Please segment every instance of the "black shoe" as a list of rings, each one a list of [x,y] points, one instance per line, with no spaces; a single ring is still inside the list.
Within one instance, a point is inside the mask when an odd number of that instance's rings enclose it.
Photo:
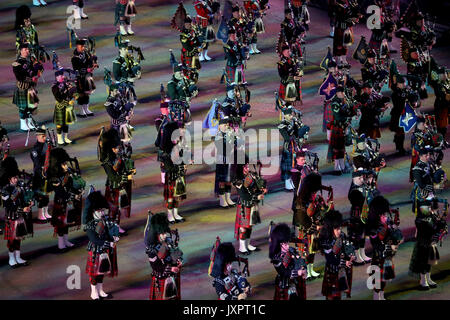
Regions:
[[[175,224],[176,223],[175,219],[174,221],[169,221],[170,224]]]
[[[239,251],[238,250],[239,254],[246,256],[251,254],[249,253],[251,252],[247,251],[243,252]]]
[[[430,287],[428,286],[424,286],[420,285],[419,288],[420,291],[426,291],[430,290]]]
[[[93,117],[94,115],[94,113],[88,113],[87,116],[89,117]]]
[[[253,252],[258,252],[262,250],[258,247],[254,247],[256,248],[253,250],[247,249],[250,250],[248,251],[252,253]]]
[[[87,115],[86,114],[82,115],[84,114],[77,114],[77,117],[83,118],[87,118]]]
[[[20,267],[27,266],[30,264],[27,260],[25,263],[19,263],[16,265]]]
[[[219,208],[224,209],[228,209],[231,207],[229,206],[223,206],[219,205]]]
[[[185,219],[183,218],[181,219],[175,219],[176,224],[177,223],[180,223],[185,222]]]
[[[397,53],[398,51],[394,49],[392,49],[388,51],[390,52],[388,53]]]
[[[429,288],[433,289],[436,288],[437,288],[437,284],[435,283],[433,284],[428,284]]]
[[[15,265],[11,265],[9,266],[13,269],[16,269],[20,267],[20,264],[16,264]]]
[[[107,294],[107,296],[105,297],[99,296],[99,299],[102,300],[108,300],[113,298],[113,295],[111,294]]]

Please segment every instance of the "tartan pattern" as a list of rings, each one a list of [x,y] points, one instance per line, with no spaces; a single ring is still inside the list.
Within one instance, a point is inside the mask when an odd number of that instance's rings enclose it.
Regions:
[[[330,136],[328,155],[329,159],[335,160],[336,159],[340,159],[344,158],[345,154],[345,133],[344,129],[338,126],[332,125],[331,128],[331,138]]]
[[[239,203],[237,206],[235,224],[235,236],[236,240],[239,240],[240,228],[250,229],[252,227],[251,224],[251,207],[244,207]]]
[[[26,90],[22,90],[16,87],[13,97],[13,104],[14,104],[21,110],[25,110],[27,107],[28,109],[28,89]]]
[[[331,123],[334,121],[333,112],[331,108],[331,102],[329,101],[325,101],[324,104],[323,123],[323,128],[322,126],[323,132],[326,132],[326,130],[331,128]]]
[[[92,251],[89,251],[86,266],[86,273],[91,277],[95,277],[104,274],[99,274],[98,271],[100,260],[100,254],[96,254]],[[110,273],[104,275],[107,275],[111,277],[117,276],[118,274],[117,255],[117,250],[118,249],[114,248],[112,249],[108,249],[107,253],[108,253],[111,264],[111,271]]]
[[[330,273],[328,268],[326,265],[325,269],[323,281],[322,286],[322,295],[326,297],[331,300],[338,299],[340,300],[342,291],[339,288],[339,280],[338,273],[334,274],[335,273]],[[345,292],[347,296],[347,298],[351,298],[352,276],[352,267],[345,269],[348,283],[348,288]]]
[[[297,277],[298,283],[296,284],[296,288],[299,300],[306,300],[306,284],[305,279],[304,279],[300,277],[298,279]],[[275,285],[275,289],[274,300],[289,300],[289,296],[288,292],[289,288],[287,288],[281,289],[277,282]]]
[[[8,219],[5,220],[4,233],[4,240],[11,241],[15,240],[15,221]]]
[[[238,67],[232,67],[227,65],[225,69],[226,74],[228,83],[231,83],[235,81],[235,77],[236,69]]]
[[[347,55],[347,49],[348,48],[343,45],[344,35],[345,30],[341,28],[337,26],[336,25],[333,40],[333,56],[343,56]]]
[[[152,278],[150,288],[149,300],[163,300],[164,296],[164,289],[165,283],[167,278],[159,279],[155,276],[152,276]],[[175,299],[172,300],[181,300],[180,283],[180,273],[178,273],[173,277],[175,277],[175,281],[177,288],[177,295]]]
[[[164,185],[164,197],[166,208],[171,209],[174,207],[177,207],[178,202],[186,199],[186,193],[182,196],[174,196],[176,181],[169,181],[168,176],[166,173],[166,179]],[[169,199],[171,199],[174,201],[169,202]]]
[[[449,118],[448,107],[444,107],[444,108],[441,107],[439,108],[435,106],[434,109],[436,117],[436,125],[438,129],[446,129],[448,125],[449,121]]]
[[[291,170],[293,167],[293,153],[288,150],[283,150],[281,160],[280,166],[281,172],[281,180],[284,181],[290,178],[291,176]]]
[[[281,83],[280,84],[278,94],[279,94],[279,98],[283,99],[284,101],[285,99],[286,89],[286,85],[285,85]]]
[[[304,259],[309,256],[307,255],[313,254],[311,246],[312,244],[312,235],[306,233],[306,232],[301,226],[298,231],[298,239],[302,241],[302,242],[296,244],[296,246],[301,254],[301,255]]]
[[[54,200],[51,222],[51,223],[54,228],[54,233],[58,235],[58,230],[67,227],[67,205]]]
[[[391,280],[395,278],[395,271],[393,277],[389,279],[384,279],[385,275],[385,268],[384,264],[386,259],[384,259],[380,257],[375,257],[375,256],[372,258],[371,265],[375,265],[379,267],[380,271],[380,278],[382,283],[388,280]],[[393,260],[391,260],[393,270],[395,270],[395,267],[393,263]]]
[[[109,214],[110,218],[114,220],[119,224],[120,224],[121,211],[120,212],[119,205],[119,201],[120,189],[116,188],[111,188],[110,186],[106,186],[105,191],[105,197],[110,207],[109,210]]]
[[[186,51],[183,49],[181,53],[181,63],[186,66],[189,67],[191,66],[192,62],[192,56],[187,56],[187,51]]]
[[[69,104],[63,103],[59,103],[57,102],[54,110],[53,121],[55,125],[57,125],[62,126],[66,124],[66,106]]]

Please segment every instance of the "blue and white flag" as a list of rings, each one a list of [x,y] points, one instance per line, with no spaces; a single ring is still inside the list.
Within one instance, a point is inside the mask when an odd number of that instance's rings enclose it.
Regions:
[[[326,79],[319,88],[319,95],[325,96],[326,101],[327,100],[331,100],[334,96],[336,92],[337,86],[337,82],[333,75],[330,73]]]
[[[209,129],[210,131],[211,136],[215,136],[217,132],[219,123],[219,119],[216,118],[216,110],[219,103],[218,102],[216,98],[213,102],[211,107],[203,122],[203,129]]]
[[[407,102],[406,104],[402,114],[399,119],[399,127],[403,128],[405,133],[407,133],[416,125],[417,121],[417,117],[414,110],[413,109]]]
[[[227,43],[228,39],[228,27],[227,23],[225,19],[222,19],[216,35],[217,39],[223,40],[222,41],[223,43]]]

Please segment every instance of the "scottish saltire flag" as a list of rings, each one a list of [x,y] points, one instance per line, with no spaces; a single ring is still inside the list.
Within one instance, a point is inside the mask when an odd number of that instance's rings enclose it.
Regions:
[[[404,109],[404,110],[399,120],[399,127],[403,128],[405,133],[407,133],[416,125],[417,121],[417,117],[414,110],[413,109],[407,102]]]
[[[224,18],[223,20],[222,18],[221,23],[218,29],[216,36],[218,39],[222,40],[223,43],[226,43],[228,39],[228,27],[226,22]]]
[[[211,107],[203,122],[203,129],[209,129],[210,131],[211,136],[215,136],[217,132],[219,123],[219,119],[216,118],[216,111],[218,104],[218,102],[216,98],[213,102]]]
[[[319,95],[325,96],[325,100],[329,100],[333,98],[336,92],[337,85],[337,81],[336,80],[332,74],[329,74],[325,81],[322,84],[319,89]]]

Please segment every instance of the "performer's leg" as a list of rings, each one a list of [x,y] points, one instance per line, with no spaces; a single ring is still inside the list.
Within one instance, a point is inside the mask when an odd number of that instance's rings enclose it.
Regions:
[[[73,143],[72,142],[68,137],[69,126],[66,124],[62,126],[63,137],[63,141],[67,144]]]
[[[16,239],[14,240],[13,240],[10,247],[8,248],[10,253],[13,249],[14,253],[15,261],[20,265],[26,265],[27,263],[27,261],[23,260],[20,256],[20,252],[21,240]]]
[[[228,205],[226,197],[226,191],[225,182],[219,182],[219,189],[218,194],[219,192],[220,207],[224,208],[228,208],[229,205]]]
[[[134,35],[134,33],[132,29],[131,28],[131,17],[126,17],[125,20],[125,22],[127,26],[127,31],[128,35]]]
[[[125,17],[120,17],[119,26],[120,34],[122,35],[126,35],[128,34],[126,30],[125,29]]]
[[[57,137],[57,141],[58,145],[64,145],[63,130],[63,126],[61,125],[56,125]]]
[[[307,279],[310,278],[316,278],[320,276],[320,273],[315,272],[313,268],[314,266],[314,261],[315,255],[314,253],[310,253],[307,257]]]
[[[84,2],[83,0],[79,0],[79,5],[78,5],[80,9],[80,15],[82,19],[88,19],[88,15],[84,13]]]
[[[248,255],[249,253],[248,249],[247,251],[246,243],[248,228],[239,227],[239,251],[241,254]]]
[[[225,185],[225,196],[226,202],[224,202],[230,206],[234,206],[236,204],[232,201],[231,196],[231,184],[230,182],[226,182]]]
[[[64,229],[63,240],[66,247],[70,247],[69,248],[74,246],[74,244],[69,241],[68,240],[68,235],[69,227],[66,226]]]
[[[90,276],[91,290],[91,299],[95,300],[99,300],[99,295],[97,286],[98,282],[99,281],[103,281],[103,276],[101,275],[97,276]]]
[[[248,251],[252,252],[257,250],[257,248],[259,252],[259,249],[256,247],[250,244],[250,240],[252,229],[253,228],[249,228],[247,234],[247,239],[245,241],[246,249],[247,247]]]
[[[174,217],[176,222],[183,222],[186,220],[183,217],[178,214],[178,210],[179,204],[180,202],[176,199],[175,198],[173,212],[173,217]]]
[[[175,219],[173,214],[174,204],[173,205],[174,200],[173,198],[169,198],[167,201],[167,204],[166,204],[168,212],[168,220],[171,224],[175,223]]]
[[[18,266],[18,264],[15,257],[15,251],[17,250],[17,246],[20,250],[20,243],[19,241],[19,245],[17,245],[18,240],[8,240],[7,245],[9,256],[9,265],[13,268]]]

